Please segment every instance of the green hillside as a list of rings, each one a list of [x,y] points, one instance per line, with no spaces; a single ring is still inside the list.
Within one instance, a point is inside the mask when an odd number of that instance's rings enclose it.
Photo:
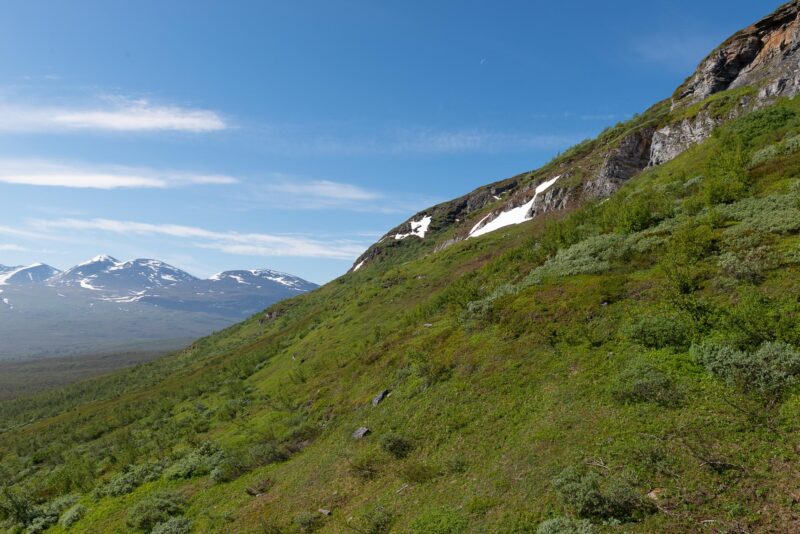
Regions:
[[[717,127],[713,136],[669,162],[637,174],[609,199],[589,199],[478,238],[461,241],[439,251],[421,239],[382,252],[379,259],[311,293],[289,300],[173,356],[88,382],[0,405],[0,527],[9,532],[152,532],[509,533],[800,532],[800,390],[800,99],[782,99]],[[742,89],[715,94],[695,110],[662,104],[559,157],[533,178],[574,163],[598,160],[621,136],[639,128],[681,120],[701,110],[728,114]]]

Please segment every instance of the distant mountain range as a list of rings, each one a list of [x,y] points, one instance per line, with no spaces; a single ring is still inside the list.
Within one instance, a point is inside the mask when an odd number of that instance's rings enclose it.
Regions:
[[[140,345],[166,344],[174,346],[237,322],[280,300],[314,289],[317,285],[295,276],[266,269],[226,271],[203,280],[158,259],[139,259],[123,262],[109,256],[101,255],[63,271],[42,263],[25,266],[0,266],[0,340],[0,358],[26,357],[36,355],[61,355],[91,351],[108,351],[120,347],[130,348]]]

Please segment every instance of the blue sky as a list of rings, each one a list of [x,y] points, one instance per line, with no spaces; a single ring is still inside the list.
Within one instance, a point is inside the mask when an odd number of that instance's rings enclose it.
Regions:
[[[710,0],[590,1],[433,0],[396,2],[368,0],[229,1],[78,0],[74,2],[7,0],[0,21],[0,264],[13,265],[42,261],[63,269],[100,253],[123,259],[155,257],[202,277],[227,269],[269,267],[322,283],[343,273],[363,249],[414,212],[487,183],[538,167],[559,152],[669,95],[705,54],[726,37],[777,7],[781,1]]]

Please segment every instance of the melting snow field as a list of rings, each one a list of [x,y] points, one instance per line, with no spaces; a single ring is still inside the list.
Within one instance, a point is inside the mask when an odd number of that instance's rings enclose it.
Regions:
[[[417,221],[410,221],[411,233],[403,234],[396,234],[395,237],[396,240],[401,240],[411,236],[415,236],[420,238],[424,238],[428,230],[432,220],[432,216],[426,215],[421,220]]]
[[[366,260],[364,260],[357,264],[353,270],[354,272],[357,271],[365,264]]]
[[[561,176],[556,177],[537,186],[533,198],[527,203],[523,205],[501,213],[495,218],[484,225],[484,222],[492,215],[488,215],[476,224],[470,232],[468,237],[477,237],[494,231],[507,226],[519,224],[527,221],[531,219],[528,214],[537,198],[542,193],[551,187]]]

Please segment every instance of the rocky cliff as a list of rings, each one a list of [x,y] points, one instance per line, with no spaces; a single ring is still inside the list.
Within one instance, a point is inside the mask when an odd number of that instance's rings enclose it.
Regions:
[[[585,201],[608,198],[628,180],[650,166],[660,165],[674,159],[692,146],[707,139],[716,127],[747,112],[764,106],[780,97],[793,97],[800,92],[800,0],[793,0],[753,25],[734,34],[701,62],[697,69],[674,93],[671,99],[658,104],[633,120],[610,129],[594,140],[575,147],[543,168],[483,187],[457,199],[424,210],[392,230],[357,259],[352,270],[359,269],[394,249],[406,249],[412,244],[424,251],[437,251],[469,237],[476,228],[498,223],[500,218],[516,224],[552,211],[568,209]],[[412,225],[427,218],[430,224],[423,236],[412,231]],[[558,181],[537,195],[537,188],[557,177]]]

